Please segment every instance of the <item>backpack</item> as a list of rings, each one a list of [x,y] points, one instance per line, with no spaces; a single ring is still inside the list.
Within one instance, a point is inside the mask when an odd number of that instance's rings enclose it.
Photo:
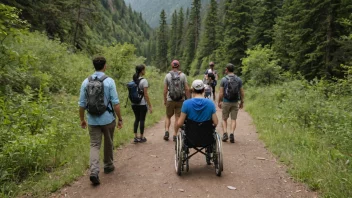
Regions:
[[[141,103],[142,99],[144,96],[144,91],[139,88],[139,85],[140,81],[144,78],[139,78],[141,79],[138,79],[137,83],[134,81],[130,81],[132,82],[127,83],[127,86],[129,94],[128,96],[132,103],[137,104]]]
[[[95,115],[100,115],[104,113],[104,112],[108,110],[108,105],[105,105],[104,100],[105,95],[104,94],[104,86],[103,81],[109,77],[105,75],[100,78],[97,77],[93,79],[92,75],[88,77],[88,83],[86,87],[86,92],[87,104],[86,108],[88,112],[89,113]]]
[[[225,77],[227,81],[225,84],[224,89],[224,98],[231,101],[234,101],[239,99],[239,83],[236,79],[236,77]]]
[[[174,101],[179,101],[183,98],[184,94],[184,90],[183,85],[180,78],[180,75],[174,76],[176,75],[172,72],[170,72],[171,76],[171,83],[169,85],[169,94],[170,98]],[[182,72],[178,73],[181,74],[181,73]]]

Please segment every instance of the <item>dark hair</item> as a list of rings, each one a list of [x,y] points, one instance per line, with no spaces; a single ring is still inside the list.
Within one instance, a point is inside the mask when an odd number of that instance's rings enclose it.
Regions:
[[[200,94],[204,93],[205,89],[204,88],[200,90],[197,90],[193,88],[193,92],[199,94]]]
[[[96,71],[99,71],[103,69],[106,63],[106,59],[102,56],[99,56],[93,59],[93,64]]]
[[[141,72],[145,69],[145,65],[143,64],[139,65],[135,67],[136,72],[133,76],[133,81],[137,82]]]
[[[228,72],[234,72],[234,70],[235,68],[233,64],[229,63],[226,65],[226,70],[227,68]]]

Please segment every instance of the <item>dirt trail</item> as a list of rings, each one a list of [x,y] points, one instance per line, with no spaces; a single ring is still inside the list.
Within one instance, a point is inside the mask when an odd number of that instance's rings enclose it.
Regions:
[[[115,155],[115,171],[109,174],[105,174],[101,171],[100,176],[101,184],[96,187],[92,186],[88,177],[88,173],[70,186],[64,188],[51,197],[233,197],[264,198],[303,197],[317,197],[317,193],[309,192],[305,186],[294,182],[285,171],[285,167],[279,164],[273,156],[264,148],[264,144],[259,140],[251,118],[246,112],[240,110],[239,115],[237,128],[235,133],[236,143],[231,145],[229,142],[223,144],[224,170],[220,178],[215,175],[214,167],[206,165],[204,155],[198,154],[191,158],[190,163],[190,171],[179,176],[175,173],[174,164],[174,142],[171,141],[165,142],[162,138],[164,131],[164,120],[152,127],[147,129],[145,133],[148,141],[142,144],[130,144],[118,149]],[[226,186],[232,186],[238,188],[235,190],[229,190]],[[221,118],[221,110],[217,109],[218,118]],[[222,131],[219,125],[216,131]]]

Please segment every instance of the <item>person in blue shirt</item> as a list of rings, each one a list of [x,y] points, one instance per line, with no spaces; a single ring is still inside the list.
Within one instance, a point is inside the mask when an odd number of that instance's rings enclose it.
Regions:
[[[87,108],[87,100],[86,91],[88,82],[89,82],[87,77],[83,82],[80,90],[79,107],[80,126],[84,129],[88,127],[90,137],[90,178],[91,182],[95,185],[100,184],[99,176],[99,157],[100,149],[102,141],[102,137],[104,134],[104,172],[108,173],[112,172],[115,168],[113,162],[113,138],[115,127],[122,128],[122,119],[120,111],[120,104],[117,92],[115,83],[113,79],[108,77],[103,81],[104,89],[104,104],[108,107],[106,111],[100,115],[94,115],[87,112],[88,124],[85,118],[85,111]],[[93,60],[93,64],[96,72],[90,76],[94,79],[97,78],[102,78],[106,69],[106,59],[103,57],[97,57]],[[114,111],[118,118],[118,122],[116,126]]]
[[[216,127],[218,123],[218,119],[216,113],[216,109],[215,105],[212,100],[205,98],[204,99],[204,94],[205,86],[202,80],[194,80],[192,84],[192,94],[193,92],[192,99],[191,99],[184,101],[184,102],[181,109],[181,114],[177,124],[177,131],[183,125],[186,118],[196,122],[203,122],[211,120],[213,121],[213,125]]]

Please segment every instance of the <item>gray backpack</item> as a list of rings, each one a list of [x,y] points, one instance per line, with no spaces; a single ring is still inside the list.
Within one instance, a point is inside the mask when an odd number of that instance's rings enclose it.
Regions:
[[[171,83],[169,83],[169,94],[170,98],[174,101],[178,101],[182,100],[182,99],[184,95],[184,89],[182,81],[181,83],[180,75],[177,75],[177,76],[172,72],[170,72],[171,76]],[[182,72],[178,73],[181,74],[181,73]]]
[[[108,108],[106,104],[105,106],[104,99],[104,85],[103,81],[109,77],[105,75],[100,78],[95,77],[93,80],[92,76],[88,77],[88,83],[86,87],[86,92],[87,104],[86,108],[89,113],[95,115],[100,115],[109,109]]]
[[[226,82],[224,88],[224,98],[226,98],[228,100],[235,101],[239,100],[239,91],[240,93],[239,83],[236,78],[235,76],[233,77],[225,77],[227,81]]]

